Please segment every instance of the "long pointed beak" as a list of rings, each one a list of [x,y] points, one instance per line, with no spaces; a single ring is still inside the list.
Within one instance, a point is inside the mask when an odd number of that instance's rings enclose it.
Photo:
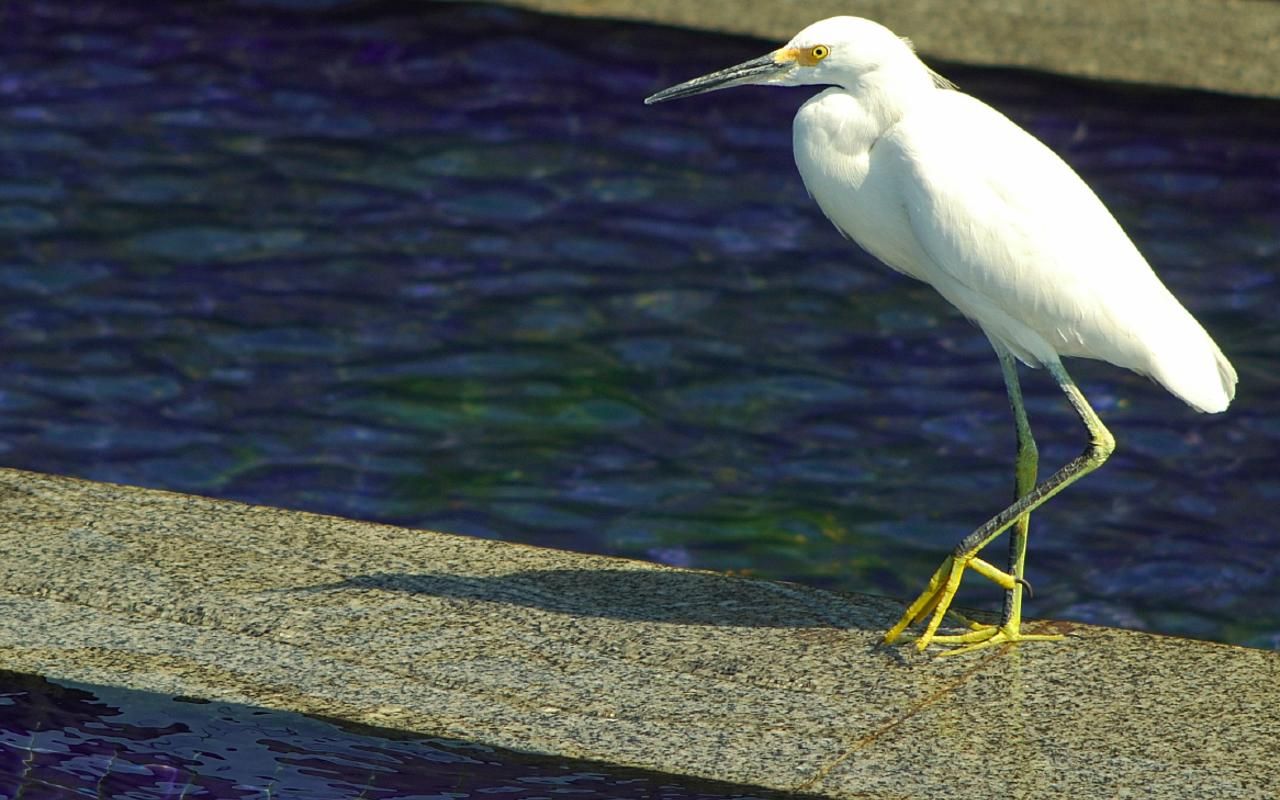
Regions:
[[[653,104],[746,84],[765,83],[767,78],[775,76],[787,71],[794,65],[794,61],[777,58],[773,52],[764,56],[696,78],[660,91],[645,99],[645,104]]]

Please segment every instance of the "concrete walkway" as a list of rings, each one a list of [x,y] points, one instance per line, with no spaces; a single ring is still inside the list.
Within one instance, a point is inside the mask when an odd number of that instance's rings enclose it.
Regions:
[[[1280,3],[1273,0],[942,0],[809,0],[803,3],[756,0],[505,0],[505,4],[553,13],[640,21],[758,37],[780,44],[810,23],[829,16],[849,14],[873,18],[914,41],[924,57],[969,64],[1024,67],[1080,77],[1202,89],[1246,95],[1280,97]]]
[[[876,643],[901,606],[881,598],[839,595],[779,584],[8,470],[0,470],[0,667],[51,677],[261,705],[528,750],[758,786],[845,798],[1006,797],[1262,798],[1280,796],[1280,778],[1274,770],[1280,730],[1280,654],[1064,623],[1032,625],[1069,634],[1064,642],[936,661]]]

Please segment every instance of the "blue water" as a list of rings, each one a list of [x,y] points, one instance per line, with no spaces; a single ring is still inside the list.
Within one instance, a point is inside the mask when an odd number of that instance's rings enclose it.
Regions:
[[[554,760],[496,750],[486,746],[347,725],[258,708],[80,684],[56,685],[37,678],[0,671],[0,798],[19,800],[62,800],[75,797],[168,800],[187,798],[306,800],[459,800],[470,797],[501,797],[510,800],[632,800],[762,800],[772,793],[744,792],[725,785],[563,759]]]
[[[652,108],[639,101],[653,90],[766,51],[767,43],[652,27],[554,18],[475,6],[414,3],[174,3],[30,0],[0,10],[0,347],[0,464],[557,547],[627,556],[899,597],[912,595],[957,539],[1002,506],[1010,494],[1013,435],[997,364],[983,336],[923,286],[892,274],[839,237],[805,194],[791,162],[788,119],[810,90],[742,89]],[[1088,361],[1068,364],[1120,443],[1111,462],[1035,515],[1027,572],[1036,590],[1027,613],[1280,648],[1280,462],[1280,325],[1280,104],[940,65],[939,69],[1043,138],[1086,175],[1174,291],[1212,332],[1241,372],[1239,397],[1227,415],[1199,416],[1144,378]],[[1085,440],[1078,422],[1045,374],[1024,372],[1024,388],[1046,471],[1076,455]],[[993,607],[998,595],[973,581],[960,603]]]

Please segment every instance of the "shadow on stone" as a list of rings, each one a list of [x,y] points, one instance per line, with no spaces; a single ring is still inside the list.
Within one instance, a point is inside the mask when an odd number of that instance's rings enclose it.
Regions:
[[[584,569],[524,570],[494,577],[472,577],[444,574],[370,573],[338,582],[309,587],[300,591],[375,590],[519,605],[569,615],[708,626],[765,627],[787,628],[804,627],[857,628],[883,630],[894,623],[901,606],[889,599],[859,597],[859,603],[833,605],[830,594],[819,595],[806,587],[688,571]]]

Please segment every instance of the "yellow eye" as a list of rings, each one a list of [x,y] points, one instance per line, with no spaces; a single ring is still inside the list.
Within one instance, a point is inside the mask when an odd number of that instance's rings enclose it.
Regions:
[[[815,61],[820,61],[829,55],[829,48],[824,45],[817,45],[811,48],[810,53],[811,58]]]

